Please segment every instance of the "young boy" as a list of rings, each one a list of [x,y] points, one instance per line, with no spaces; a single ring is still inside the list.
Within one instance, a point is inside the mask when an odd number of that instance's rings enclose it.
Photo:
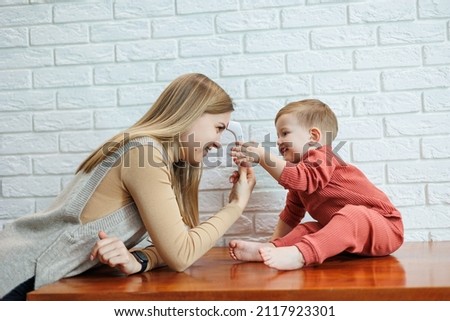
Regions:
[[[389,255],[400,247],[403,242],[403,227],[401,215],[384,193],[372,184],[362,172],[354,166],[343,162],[332,150],[331,144],[337,134],[338,128],[336,116],[328,106],[319,100],[309,99],[288,104],[279,111],[275,119],[275,124],[278,138],[277,142],[278,148],[284,160],[272,155],[261,146],[240,146],[233,149],[232,154],[236,163],[245,166],[251,162],[259,164],[288,191],[285,207],[280,214],[277,225],[270,241],[266,243],[250,242],[239,240],[232,240],[229,245],[230,254],[235,260],[252,261],[262,261],[270,267],[281,270],[291,270],[314,264],[319,264],[328,258],[343,252],[351,253],[363,256],[380,256]],[[300,223],[307,211],[315,221]]]

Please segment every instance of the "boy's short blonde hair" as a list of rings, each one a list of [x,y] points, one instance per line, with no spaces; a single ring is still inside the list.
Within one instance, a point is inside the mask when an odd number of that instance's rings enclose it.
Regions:
[[[288,104],[279,110],[275,118],[275,125],[280,116],[287,114],[291,114],[295,115],[300,125],[307,128],[317,127],[324,134],[331,133],[331,142],[336,138],[338,131],[338,124],[336,116],[329,106],[321,101],[316,99],[307,99],[294,102]]]

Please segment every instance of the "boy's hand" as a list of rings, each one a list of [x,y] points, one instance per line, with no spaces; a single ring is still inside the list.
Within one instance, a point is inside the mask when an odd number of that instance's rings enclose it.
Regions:
[[[253,142],[243,143],[238,143],[236,147],[231,148],[231,155],[233,160],[238,166],[243,167],[252,167],[253,163],[257,163],[263,167],[275,180],[279,181],[282,173],[287,164],[287,162],[278,157],[277,157],[260,144]]]
[[[262,146],[255,142],[249,142],[243,143],[239,142],[236,147],[231,148],[231,155],[233,158],[233,160],[237,165],[247,167],[251,167],[253,163],[259,163],[261,158],[264,152]]]

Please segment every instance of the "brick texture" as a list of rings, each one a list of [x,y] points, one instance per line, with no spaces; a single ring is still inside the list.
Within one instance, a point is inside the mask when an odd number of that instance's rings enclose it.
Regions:
[[[273,119],[278,109],[288,102],[311,97],[322,99],[335,110],[340,122],[340,131],[335,144],[342,159],[359,166],[377,186],[388,194],[405,216],[406,241],[450,241],[450,2],[446,0],[281,0],[274,1],[228,0],[164,0],[34,1],[10,0],[0,2],[0,226],[15,218],[44,209],[69,181],[81,160],[107,138],[136,121],[151,105],[168,83],[183,72],[201,72],[216,80],[234,99],[236,110],[232,117],[243,124],[246,139],[275,142]],[[232,237],[263,241],[271,234],[287,193],[266,173],[257,166],[257,187],[244,214],[218,243],[225,246]],[[201,185],[200,203],[201,219],[207,218],[226,203],[230,187],[227,178],[234,169],[233,163],[215,154],[208,158]],[[214,167],[214,156],[226,163]]]

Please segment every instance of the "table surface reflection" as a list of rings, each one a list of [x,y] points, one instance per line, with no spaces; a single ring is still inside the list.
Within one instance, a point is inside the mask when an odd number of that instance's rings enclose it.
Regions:
[[[215,300],[264,300],[268,301],[279,300],[356,300],[360,301],[395,300],[450,300],[450,242],[408,242],[390,256],[374,258],[364,258],[348,255],[339,255],[328,260],[322,264],[293,271],[279,271],[269,268],[262,263],[233,261],[229,256],[227,248],[214,248],[183,273],[175,272],[166,267],[140,274],[125,276],[110,268],[105,268],[70,278],[64,279],[31,292],[28,296],[28,300],[154,300],[162,301],[179,300],[194,300],[198,301]]]

